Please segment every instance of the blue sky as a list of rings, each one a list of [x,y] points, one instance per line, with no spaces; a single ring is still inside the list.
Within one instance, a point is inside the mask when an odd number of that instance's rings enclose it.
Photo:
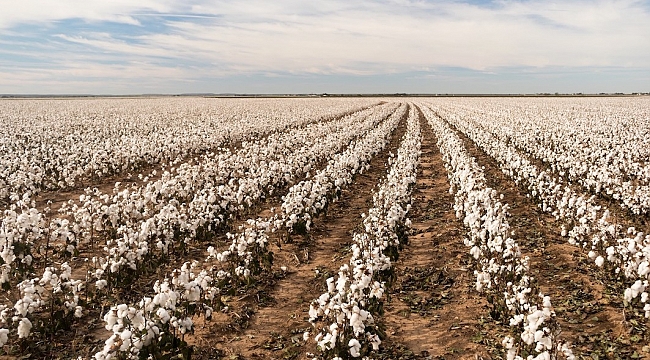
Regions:
[[[439,93],[650,92],[650,1],[610,1],[572,1],[513,0],[493,1],[419,0],[345,1],[341,0],[291,1],[120,0],[2,1],[0,17],[0,94],[119,94],[204,92],[269,93],[365,93],[394,92]]]

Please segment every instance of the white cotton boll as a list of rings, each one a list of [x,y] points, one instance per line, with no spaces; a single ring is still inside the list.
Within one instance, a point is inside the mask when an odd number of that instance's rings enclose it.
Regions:
[[[541,351],[550,350],[552,347],[552,342],[550,338],[549,337],[545,337],[543,332],[538,330],[536,333],[536,339],[537,343],[536,347],[536,351],[541,352]],[[541,336],[538,337],[537,333],[541,333]]]
[[[17,330],[19,338],[25,338],[29,337],[32,326],[32,325],[31,321],[27,318],[22,318],[18,326]]]
[[[316,337],[318,346],[319,347],[322,349],[329,349],[330,340],[331,338],[331,333],[330,335],[329,333],[324,336],[322,336],[322,339],[318,340],[319,338],[322,334],[318,334],[320,335]]]
[[[111,330],[116,324],[118,319],[113,308],[107,313],[105,314],[104,319],[104,320],[106,324],[105,326],[106,330]]]
[[[521,335],[521,338],[525,343],[529,345],[533,344],[533,343],[535,339],[535,334],[529,329],[527,327]]]
[[[318,310],[312,306],[310,306],[309,313],[310,320],[313,320],[317,318],[318,316]]]
[[[329,293],[333,293],[335,290],[334,279],[335,278],[331,277],[326,280],[326,281]]]
[[[626,289],[624,292],[624,297],[627,302],[630,302],[639,295],[639,293],[645,290],[645,288],[640,280],[637,280],[631,287]]]
[[[598,256],[595,261],[595,262],[598,267],[602,267],[604,264],[604,258],[602,256]]]
[[[470,251],[470,254],[477,260],[480,258],[481,254],[481,250],[478,246],[474,246]]]
[[[128,309],[128,305],[124,304],[121,304],[117,306],[117,316],[118,318],[122,318],[126,317]]]
[[[650,272],[650,266],[648,261],[644,261],[640,263],[638,267],[637,272],[640,277],[646,277]]]
[[[105,280],[99,280],[95,282],[95,285],[98,290],[102,290],[103,288],[107,286],[107,281]]]
[[[53,273],[52,272],[50,267],[46,268],[41,279],[39,283],[42,285],[49,283],[52,278]]]
[[[374,351],[378,351],[381,343],[381,340],[378,335],[374,334],[370,336],[369,335],[368,339],[371,343],[372,347]]]
[[[629,302],[636,297],[636,295],[632,289],[628,288],[623,292],[623,297],[625,300],[625,301]]]
[[[645,286],[646,287],[641,280],[637,280],[631,287],[637,294],[637,295],[645,290]]]
[[[163,324],[167,323],[170,319],[170,316],[166,309],[162,308],[159,308],[156,312],[156,314],[161,320]]]
[[[186,291],[186,296],[188,301],[193,302],[199,301],[200,299],[200,290],[198,287],[194,286],[192,287]]]
[[[0,330],[0,348],[1,348],[6,344],[8,340],[8,336],[9,330],[4,328],[3,328],[1,329]]]
[[[513,348],[514,344],[514,340],[512,337],[508,336],[506,336],[502,341],[502,346],[507,349],[509,349]]]
[[[563,343],[560,348],[562,352],[566,358],[566,360],[575,360],[575,356],[574,356],[572,351],[570,347],[565,343]]]
[[[360,356],[360,352],[361,346],[358,340],[354,338],[348,342],[348,346],[350,350],[350,354],[354,357],[358,357]]]
[[[127,338],[122,340],[122,344],[119,348],[119,351],[123,352],[127,352],[131,346],[131,338],[129,337]]]
[[[79,318],[83,317],[82,316],[82,307],[80,306],[76,306],[75,308],[74,317]]]
[[[185,318],[180,320],[180,330],[182,334],[184,334],[192,330],[193,324],[191,318]]]
[[[588,254],[588,256],[590,259],[594,259],[596,257],[596,253],[594,251],[590,251]]]
[[[510,319],[510,326],[514,327],[520,324],[524,319],[524,314],[519,314]],[[504,340],[505,342],[505,339]]]

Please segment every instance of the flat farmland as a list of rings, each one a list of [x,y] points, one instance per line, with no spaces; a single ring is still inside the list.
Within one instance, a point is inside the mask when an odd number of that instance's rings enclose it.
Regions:
[[[180,97],[141,98],[4,99],[0,101],[0,288],[0,359],[173,359],[617,359],[650,358],[650,134],[650,97],[428,98],[280,98],[232,99]]]

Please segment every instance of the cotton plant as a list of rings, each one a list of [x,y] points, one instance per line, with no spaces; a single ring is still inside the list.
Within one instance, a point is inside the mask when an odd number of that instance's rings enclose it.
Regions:
[[[270,194],[295,176],[311,170],[318,159],[330,156],[354,138],[361,136],[384,119],[397,106],[389,104],[373,109],[358,108],[346,111],[341,119],[330,118],[322,124],[306,118],[302,123],[295,121],[273,129],[274,123],[260,122],[266,128],[257,134],[272,134],[257,141],[227,162],[229,150],[218,153],[207,153],[181,164],[179,156],[164,166],[160,178],[154,169],[149,175],[138,177],[142,185],[134,184],[126,186],[116,183],[111,195],[102,193],[95,188],[87,188],[78,201],[69,201],[62,206],[59,217],[43,214],[30,207],[30,193],[21,198],[13,193],[10,200],[18,204],[10,208],[3,221],[3,229],[30,236],[21,242],[29,246],[36,239],[46,237],[51,244],[62,249],[61,254],[77,255],[79,246],[96,248],[102,242],[105,255],[100,254],[88,262],[93,264],[84,283],[77,281],[74,286],[89,287],[92,301],[98,301],[115,287],[121,287],[146,267],[180,250],[194,238],[204,237],[206,232],[216,230],[227,220],[232,219],[232,213],[252,205],[252,199],[259,197],[260,191]],[[14,268],[8,262],[32,265],[34,258],[10,241],[15,238],[10,234],[4,240],[2,251],[4,264],[0,264],[0,279],[6,287],[16,282]],[[223,287],[235,278],[247,278],[256,260],[244,259],[244,266],[236,266],[233,273],[215,270],[209,282]],[[27,334],[33,327],[40,331],[41,327],[37,320],[26,317],[18,322],[21,334]],[[227,181],[221,185],[213,180],[232,178],[233,174],[261,179],[261,181]],[[231,170],[214,167],[221,162],[233,165]],[[81,307],[75,304],[73,313],[77,316],[84,314]],[[262,172],[249,172],[253,160]],[[78,295],[65,302],[65,306],[79,302]],[[102,176],[110,173],[101,169],[95,175]],[[53,308],[49,301],[41,305],[46,308]],[[10,334],[10,328],[3,328],[2,334]],[[236,136],[244,137],[248,128]],[[32,226],[33,230],[27,230],[26,226]]]
[[[41,276],[19,282],[15,288],[18,300],[12,301],[12,306],[0,305],[0,346],[4,346],[10,339],[26,341],[40,338],[45,332],[52,333],[59,329],[69,329],[75,319],[81,318],[84,314],[83,305],[81,298],[84,288],[82,280],[72,279],[72,269],[66,262],[57,267],[46,267]],[[44,319],[40,314],[44,311],[48,311],[52,316]]]
[[[39,251],[35,247],[38,240],[46,236],[48,232],[46,219],[44,214],[36,209],[33,202],[29,196],[26,194],[4,211],[0,226],[0,286],[7,290],[12,281],[18,281],[29,278],[33,268],[35,259]]]
[[[349,148],[334,156],[328,163],[325,168],[317,172],[314,176],[291,187],[288,192],[283,198],[280,217],[276,220],[275,227],[279,229],[286,228],[289,234],[300,228],[308,232],[312,223],[313,218],[326,210],[329,203],[338,199],[342,189],[352,183],[355,174],[361,173],[368,168],[370,159],[387,145],[388,137],[406,111],[406,106],[401,106],[382,123],[368,131],[365,136],[350,144]]]
[[[193,332],[194,326],[193,317],[198,314],[203,315],[206,319],[210,319],[214,309],[212,305],[219,302],[219,290],[214,287],[215,280],[211,276],[209,271],[199,269],[201,265],[197,262],[185,262],[181,268],[173,272],[171,277],[155,283],[153,287],[154,293],[153,297],[144,297],[135,307],[124,304],[114,305],[104,316],[105,328],[113,333],[106,341],[103,349],[94,355],[96,360],[105,359],[120,358],[137,359],[156,353],[174,352],[179,346],[174,343],[182,340],[186,334]]]
[[[598,106],[599,110],[585,108],[587,100],[572,101],[571,108],[581,107],[581,112],[574,112],[571,121],[567,121],[565,105],[555,104],[550,107],[539,107],[535,102],[526,104],[490,104],[486,102],[469,106],[460,106],[448,104],[441,104],[436,108],[447,116],[453,114],[460,120],[468,119],[482,130],[501,141],[510,144],[515,148],[528,156],[548,165],[549,171],[583,188],[585,192],[598,195],[616,202],[636,215],[646,213],[650,207],[650,167],[644,160],[648,153],[642,139],[646,138],[648,127],[623,101],[613,106]]]
[[[273,222],[272,220],[256,219],[249,219],[246,223],[241,226],[238,232],[234,234],[228,233],[227,238],[232,242],[226,250],[220,252],[212,247],[208,247],[208,256],[205,261],[215,259],[221,263],[225,263],[230,279],[239,279],[239,282],[249,284],[253,281],[251,276],[258,276],[261,272],[270,270],[273,260],[273,254],[267,250],[268,238],[268,232]]]
[[[110,256],[100,260],[103,269],[94,273],[95,277],[114,274],[123,277],[120,272],[138,272],[141,264],[163,259],[171,252],[182,251],[187,243],[198,236],[205,237],[225,224],[226,220],[241,209],[250,207],[253,199],[261,197],[268,188],[278,187],[298,174],[299,169],[309,168],[314,161],[339,149],[348,140],[372,127],[392,106],[385,106],[376,115],[368,111],[352,115],[341,120],[292,130],[288,132],[275,134],[263,140],[251,142],[236,153],[230,153],[230,157],[218,156],[218,163],[206,158],[195,166],[181,166],[172,173],[164,172],[162,178],[143,188],[116,190],[113,203],[119,212],[117,229],[113,221],[114,217],[102,217],[111,220],[112,224],[104,223],[104,228],[112,228],[117,237],[108,241],[105,250]],[[188,187],[203,186],[200,192],[191,196]],[[185,199],[187,206],[177,199]],[[305,161],[296,161],[295,157],[301,158]],[[219,179],[226,182],[219,186]],[[311,144],[315,139],[320,142]]]
[[[259,180],[253,188],[250,181],[234,181],[232,170],[219,175],[211,170],[210,159],[206,158],[195,166],[183,165],[164,172],[161,178],[142,187],[115,189],[112,197],[93,191],[79,198],[84,206],[71,206],[70,211],[87,226],[91,226],[90,231],[85,230],[85,234],[92,233],[96,229],[110,234],[104,249],[108,256],[93,260],[97,268],[90,274],[98,280],[105,280],[114,285],[137,274],[143,264],[164,259],[170,252],[181,251],[190,240],[200,235],[205,238],[205,232],[215,230],[226,222],[225,213],[232,213],[243,203],[249,207],[251,198],[259,197]],[[254,173],[244,173],[252,171],[250,160],[261,162],[260,156],[251,153],[265,154],[269,156],[286,149],[286,154],[272,159],[287,159],[293,154],[290,146],[298,146],[301,151],[310,153],[308,162],[336,149],[345,142],[346,137],[339,138],[343,133],[348,138],[377,122],[376,115],[363,122],[356,121],[361,116],[368,116],[370,112],[348,116],[342,121],[315,125],[319,128],[296,129],[286,133],[279,133],[261,142],[254,142],[243,148],[241,154],[235,154],[238,160],[231,164],[241,176],[248,176],[252,179],[264,178],[275,181],[283,181],[274,174],[284,174],[293,172],[287,165],[270,169],[259,165],[255,165],[273,176],[258,176]],[[231,180],[225,185],[213,188],[216,183],[204,179],[211,175]],[[319,146],[310,147],[303,144],[307,137],[315,139],[326,136]],[[222,173],[229,165],[228,158],[218,155],[218,163]],[[208,186],[190,197],[188,186]],[[101,220],[101,225],[86,220],[89,215]],[[181,204],[179,200],[189,201],[188,205]],[[301,163],[292,161],[294,168]],[[207,197],[196,196],[207,192]],[[236,189],[240,189],[235,193],[227,189]],[[93,197],[102,200],[94,202]],[[385,112],[391,107],[383,107]],[[247,196],[242,191],[250,191]]]

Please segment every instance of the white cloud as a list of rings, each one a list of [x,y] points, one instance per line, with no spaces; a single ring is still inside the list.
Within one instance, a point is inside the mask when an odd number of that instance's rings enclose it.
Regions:
[[[478,6],[456,1],[420,1],[396,0],[351,2],[340,0],[309,2],[295,0],[283,1],[170,1],[72,1],[42,2],[29,0],[9,4],[0,15],[0,28],[10,28],[19,24],[50,25],[56,20],[81,19],[94,24],[109,21],[139,26],[147,31],[144,19],[153,17],[160,21],[162,31],[138,35],[116,36],[106,31],[63,29],[53,39],[61,46],[58,58],[100,54],[114,61],[120,59],[131,68],[147,65],[133,72],[133,76],[158,71],[160,76],[169,76],[176,80],[203,77],[206,72],[215,76],[252,73],[337,74],[380,74],[427,70],[442,67],[458,67],[487,71],[503,67],[623,67],[650,68],[650,15],[646,1],[564,1],[555,3],[541,0],[521,1],[498,1],[490,6]],[[85,64],[99,72],[112,70],[87,59]],[[57,70],[72,68],[71,64],[57,62]],[[169,58],[175,65],[170,67]]]
[[[174,11],[181,7],[173,5],[183,3],[167,0],[141,0],[137,1],[125,0],[113,0],[109,1],[95,0],[86,0],[82,1],[72,0],[42,1],[38,0],[23,0],[2,3],[2,12],[0,12],[0,29],[22,24],[47,24],[54,21],[69,19],[82,19],[88,21],[110,21],[128,24],[140,24],[131,14],[140,11],[148,11],[163,12]]]

